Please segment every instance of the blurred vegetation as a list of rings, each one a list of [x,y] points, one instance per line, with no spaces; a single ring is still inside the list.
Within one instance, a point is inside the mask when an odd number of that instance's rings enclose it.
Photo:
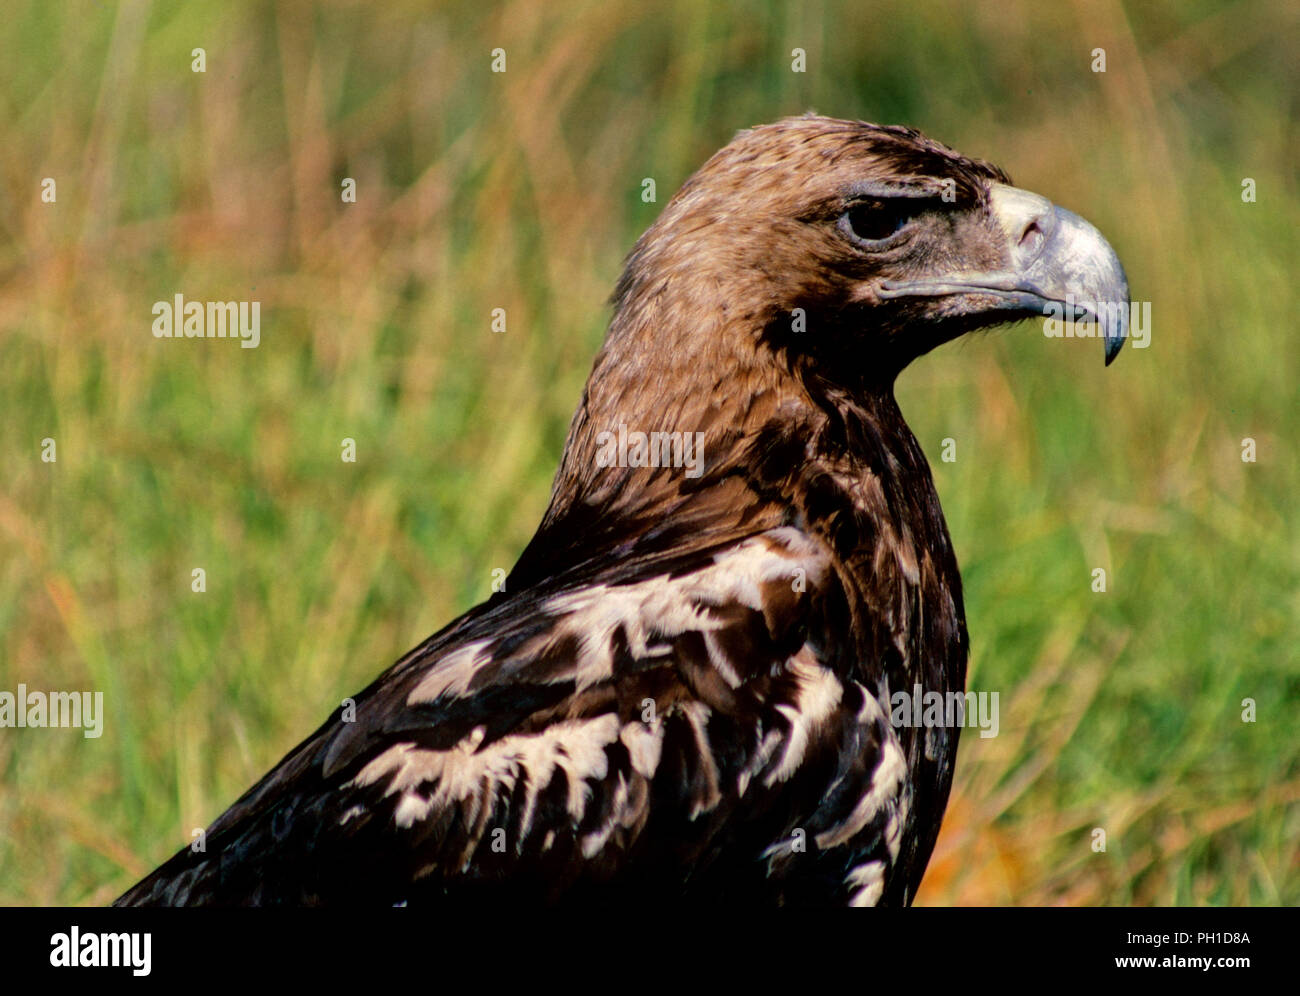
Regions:
[[[451,4],[12,2],[0,33],[0,457],[0,689],[96,689],[105,692],[105,732],[0,730],[0,904],[102,904],[187,841],[349,695],[416,642],[489,593],[492,569],[510,567],[543,512],[566,428],[602,333],[622,255],[689,173],[739,128],[805,110],[916,126],[1092,220],[1124,258],[1135,299],[1153,302],[1153,343],[1104,370],[1097,342],[1047,340],[1030,324],[957,342],[921,360],[900,380],[899,398],[933,465],[965,577],[974,688],[1001,693],[1001,735],[963,738],[954,798],[921,903],[1300,904],[1300,546],[1295,276],[1297,272],[1297,7],[1283,2],[862,3],[784,4],[537,2]],[[153,339],[151,305],[179,293],[190,299],[262,301],[261,347]],[[642,178],[657,180],[659,204],[641,203]],[[957,462],[937,461],[942,438],[956,439]],[[57,464],[40,462],[42,438],[57,440]],[[342,438],[357,440],[357,463],[340,462]],[[507,50],[507,73],[489,72],[494,47]],[[1107,569],[1108,592],[1091,592],[1092,568]],[[488,328],[495,307],[508,309],[506,334]],[[792,48],[807,49],[807,73],[791,72]],[[1241,462],[1245,436],[1258,440],[1258,463]],[[57,180],[57,203],[40,201],[42,178]],[[1242,203],[1242,178],[1257,181],[1258,203]],[[193,568],[207,570],[207,593],[190,591]],[[340,201],[343,178],[356,178],[356,204]],[[1257,701],[1258,722],[1241,722],[1242,699]],[[1106,73],[1091,72],[1092,49],[1106,49]],[[191,71],[193,48],[206,49],[206,73]],[[1106,853],[1091,850],[1094,827],[1107,830]]]

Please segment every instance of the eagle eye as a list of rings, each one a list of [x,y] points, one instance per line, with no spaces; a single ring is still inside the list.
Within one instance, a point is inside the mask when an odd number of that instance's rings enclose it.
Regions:
[[[850,207],[841,218],[840,227],[855,240],[861,242],[880,242],[900,231],[913,216],[916,206],[901,198],[875,199],[859,202]]]

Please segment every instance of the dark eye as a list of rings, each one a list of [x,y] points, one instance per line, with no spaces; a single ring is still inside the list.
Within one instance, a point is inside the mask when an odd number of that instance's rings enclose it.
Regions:
[[[873,242],[884,240],[897,232],[911,219],[913,206],[900,199],[862,201],[849,209],[842,218],[841,225],[847,228],[850,234],[859,240]]]

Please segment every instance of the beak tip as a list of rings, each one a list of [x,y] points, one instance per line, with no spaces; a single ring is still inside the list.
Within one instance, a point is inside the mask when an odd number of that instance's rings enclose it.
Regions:
[[[1104,341],[1105,366],[1109,367],[1118,355],[1125,341],[1125,336],[1122,334],[1110,337],[1107,337]]]

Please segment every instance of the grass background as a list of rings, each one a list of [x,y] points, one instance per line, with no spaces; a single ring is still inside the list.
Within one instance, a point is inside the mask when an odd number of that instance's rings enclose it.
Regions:
[[[601,336],[622,255],[689,173],[739,128],[805,110],[917,126],[1091,219],[1120,251],[1136,300],[1152,301],[1153,341],[1104,370],[1098,343],[1045,340],[1032,325],[958,341],[921,360],[899,381],[900,403],[931,458],[964,574],[973,651],[971,687],[1001,693],[1001,736],[963,738],[954,798],[920,903],[1293,904],[1300,902],[1300,558],[1296,317],[1297,11],[1285,2],[866,3],[780,4],[540,2],[438,4],[12,2],[0,36],[0,688],[103,690],[106,732],[0,730],[0,904],[103,904],[190,838],[351,693],[413,644],[489,593],[493,568],[509,568],[543,511],[568,422]],[[151,304],[180,292],[192,300],[261,300],[262,345],[153,339]],[[957,462],[937,462],[942,438],[957,440]],[[508,72],[491,74],[489,51],[506,48]],[[657,180],[659,204],[641,203],[642,178]],[[494,307],[507,308],[508,332],[490,333]],[[57,464],[40,462],[42,438],[57,440]],[[1109,591],[1090,591],[1092,568],[1108,570]],[[357,203],[340,202],[342,178],[357,179]],[[57,180],[57,203],[41,203],[41,178]],[[340,462],[342,438],[357,440],[358,462]],[[1258,203],[1242,203],[1241,178],[1257,181]],[[791,72],[792,48],[807,49],[807,73]],[[207,593],[190,591],[192,568],[207,570]],[[1258,722],[1241,722],[1242,699],[1257,701]],[[1258,462],[1240,460],[1245,436],[1257,440]],[[193,48],[206,49],[207,73],[191,72]],[[1106,853],[1091,850],[1094,827],[1108,832]],[[1096,47],[1108,54],[1105,74],[1089,70]]]

